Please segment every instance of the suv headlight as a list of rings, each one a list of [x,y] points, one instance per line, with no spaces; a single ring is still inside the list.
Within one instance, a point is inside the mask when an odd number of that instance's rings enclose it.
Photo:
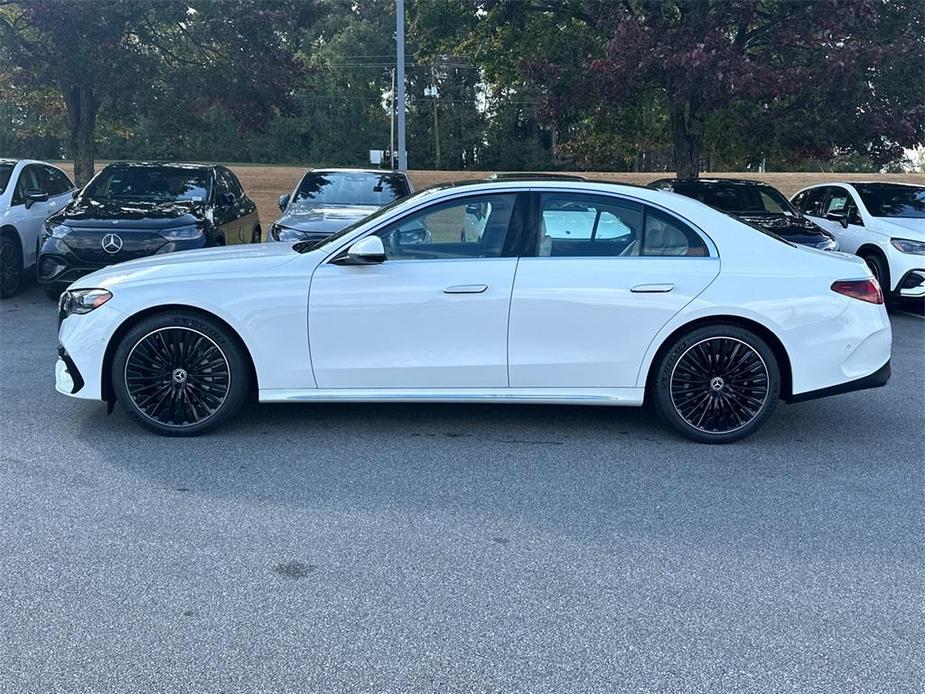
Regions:
[[[204,234],[202,228],[196,225],[189,225],[161,230],[160,235],[169,241],[188,240],[193,240],[201,237]]]
[[[97,289],[87,289],[69,290],[62,293],[59,300],[59,314],[61,319],[71,315],[82,315],[88,313],[104,304],[112,298],[112,294],[108,290],[95,288]]]
[[[905,253],[919,255],[925,255],[925,242],[916,241],[907,239],[897,238],[892,238],[891,243],[898,251]]]
[[[294,241],[301,241],[306,239],[306,233],[277,224],[273,224],[270,229],[270,233],[273,239],[277,241],[291,242]]]

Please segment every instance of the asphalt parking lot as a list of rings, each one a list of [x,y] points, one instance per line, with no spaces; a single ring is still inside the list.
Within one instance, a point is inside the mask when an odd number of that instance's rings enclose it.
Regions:
[[[159,439],[97,403],[70,400],[54,394],[55,307],[34,286],[0,305],[2,460],[0,464],[0,692],[615,692],[921,692],[925,678],[925,322],[918,307],[894,313],[893,381],[885,388],[791,406],[783,405],[758,436],[728,447],[701,446],[681,439],[643,410],[608,408],[420,405],[252,406],[233,425],[199,439]]]

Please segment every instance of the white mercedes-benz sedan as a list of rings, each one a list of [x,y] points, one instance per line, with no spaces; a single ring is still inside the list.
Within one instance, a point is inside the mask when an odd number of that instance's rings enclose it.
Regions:
[[[684,196],[648,188],[582,181],[500,180],[438,186],[391,204],[323,241],[191,251],[118,264],[82,278],[61,296],[56,390],[74,397],[120,403],[132,419],[158,434],[193,436],[232,418],[252,390],[262,402],[460,402],[555,403],[639,406],[648,401],[681,434],[700,442],[725,443],[754,433],[772,413],[779,399],[792,402],[884,385],[889,377],[891,331],[880,288],[861,258],[799,247]],[[463,233],[472,214],[481,220],[478,233]],[[428,234],[403,233],[423,227]]]

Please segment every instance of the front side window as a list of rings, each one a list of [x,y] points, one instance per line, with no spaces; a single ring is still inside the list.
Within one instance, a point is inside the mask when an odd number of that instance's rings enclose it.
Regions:
[[[806,191],[802,209],[803,213],[810,216],[820,217],[824,216],[823,205],[825,201],[827,191],[827,187],[817,187]]]
[[[105,169],[89,184],[84,194],[92,199],[103,200],[136,200],[160,202],[165,201],[206,201],[209,191],[207,170],[201,169],[159,166],[155,167],[129,166],[112,166]]]
[[[387,258],[393,260],[477,258],[494,258],[510,254],[511,239],[509,235],[516,199],[516,194],[500,194],[473,197],[434,205],[411,214],[377,232],[383,242]]]
[[[833,214],[834,215],[844,215],[847,213],[848,203],[850,199],[848,193],[844,189],[833,187],[831,190],[831,194],[825,207],[825,215]]]
[[[64,174],[50,167],[42,166],[40,169],[40,175],[42,182],[44,191],[51,196],[61,195],[70,189],[70,183]]]
[[[389,172],[378,173],[366,172],[338,172],[310,172],[304,176],[295,194],[294,202],[299,205],[369,206],[380,207],[408,195],[409,191],[406,179],[402,175]]]
[[[12,202],[13,205],[25,203],[25,194],[28,192],[44,192],[37,172],[37,167],[34,165],[29,165],[22,169],[19,175],[14,192]]]
[[[12,164],[0,164],[0,194],[4,193],[8,185],[11,178],[14,167]]]
[[[875,183],[870,184],[854,184],[868,212],[873,216],[878,217],[913,218],[925,218],[925,187]]]

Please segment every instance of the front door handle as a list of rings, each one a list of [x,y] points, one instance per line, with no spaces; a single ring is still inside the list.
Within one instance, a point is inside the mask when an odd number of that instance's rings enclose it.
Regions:
[[[442,291],[447,294],[476,294],[485,292],[487,290],[488,286],[484,284],[475,284],[471,285],[456,285],[447,287]]]
[[[631,288],[631,292],[636,293],[666,293],[672,291],[675,285],[671,284],[640,284]]]

